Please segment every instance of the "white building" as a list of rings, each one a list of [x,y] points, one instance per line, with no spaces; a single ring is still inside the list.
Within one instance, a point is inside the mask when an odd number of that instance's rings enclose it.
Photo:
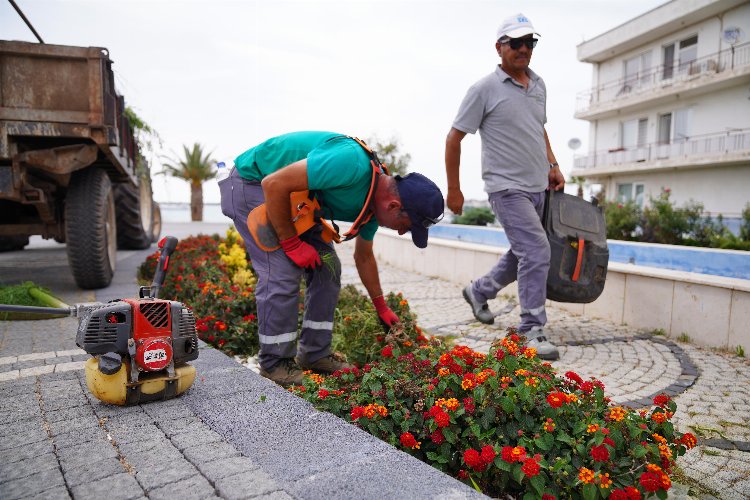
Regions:
[[[593,64],[592,88],[579,94],[575,117],[590,122],[588,155],[576,158],[572,175],[585,177],[588,183],[600,184],[605,188],[607,199],[633,200],[642,205],[665,188],[671,189],[671,198],[678,206],[692,199],[702,203],[709,214],[737,220],[750,197],[750,5],[747,0],[673,0],[577,46],[578,60]]]

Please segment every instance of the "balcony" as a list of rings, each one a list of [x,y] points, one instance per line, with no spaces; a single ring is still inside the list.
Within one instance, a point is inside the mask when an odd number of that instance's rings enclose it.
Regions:
[[[605,83],[592,89],[577,94],[575,118],[591,120],[605,117],[625,108],[648,102],[650,106],[662,98],[668,97],[679,92],[683,95],[708,91],[740,76],[750,74],[750,43],[745,43],[692,61],[665,66],[661,65],[646,70],[636,75]]]
[[[629,172],[647,172],[670,168],[695,168],[706,165],[730,165],[750,161],[750,129],[735,129],[725,132],[684,138],[667,143],[655,143],[629,148],[619,148],[601,151],[575,159],[572,175],[589,177]]]

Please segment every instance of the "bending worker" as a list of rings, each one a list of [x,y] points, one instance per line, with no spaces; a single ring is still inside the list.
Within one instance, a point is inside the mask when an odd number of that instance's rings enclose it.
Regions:
[[[358,273],[384,326],[391,328],[399,319],[385,303],[373,249],[373,239],[379,225],[395,230],[402,234],[411,231],[413,243],[420,248],[426,247],[429,227],[439,221],[443,214],[444,200],[439,188],[429,179],[417,173],[401,176],[389,176],[364,146],[348,136],[329,132],[294,132],[269,139],[238,156],[230,176],[220,182],[222,212],[232,220],[244,240],[258,278],[255,292],[258,312],[261,375],[281,385],[301,384],[303,369],[325,374],[351,366],[331,351],[333,319],[340,289],[341,265],[331,242],[324,241],[324,227],[319,223],[299,236],[292,221],[290,193],[310,190],[315,196],[326,219],[361,223],[356,237],[354,257]],[[248,213],[265,202],[268,219],[282,248],[267,252],[260,247],[246,226]],[[298,342],[298,304],[301,277],[306,281],[303,323]]]
[[[448,188],[447,205],[456,214],[461,214],[464,198],[460,187],[459,170],[462,140],[467,133],[481,132],[482,176],[493,212],[502,225],[511,247],[488,273],[469,284],[463,291],[463,296],[470,305],[476,319],[482,323],[493,324],[494,316],[487,306],[488,299],[493,299],[503,287],[517,280],[522,319],[517,331],[527,337],[527,346],[536,348],[539,358],[550,360],[559,359],[558,349],[546,339],[543,328],[547,320],[545,308],[547,275],[551,256],[549,243],[541,221],[543,213],[546,189],[562,190],[565,181],[551,148],[545,128],[546,118],[546,88],[543,80],[528,67],[537,40],[532,23],[520,13],[503,21],[497,33],[495,48],[502,61],[494,71],[474,84],[466,94],[446,140],[445,158]]]

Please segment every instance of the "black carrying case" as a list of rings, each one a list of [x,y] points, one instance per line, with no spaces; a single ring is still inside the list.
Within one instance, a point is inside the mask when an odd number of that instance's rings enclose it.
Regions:
[[[601,208],[594,203],[587,202],[581,198],[560,192],[549,190],[546,197],[543,224],[550,243],[551,253],[551,263],[547,281],[547,298],[556,302],[589,303],[597,299],[603,291],[607,272],[609,253],[607,245],[605,220]]]

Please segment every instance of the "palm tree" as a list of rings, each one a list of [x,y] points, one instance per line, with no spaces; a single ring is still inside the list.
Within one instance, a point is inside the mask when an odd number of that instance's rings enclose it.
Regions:
[[[161,174],[167,174],[190,183],[191,191],[191,221],[202,221],[203,211],[203,196],[202,185],[204,181],[215,178],[216,173],[212,167],[214,161],[211,157],[211,153],[204,153],[202,147],[199,143],[194,143],[192,150],[183,144],[183,149],[184,159],[175,158],[164,164]]]

